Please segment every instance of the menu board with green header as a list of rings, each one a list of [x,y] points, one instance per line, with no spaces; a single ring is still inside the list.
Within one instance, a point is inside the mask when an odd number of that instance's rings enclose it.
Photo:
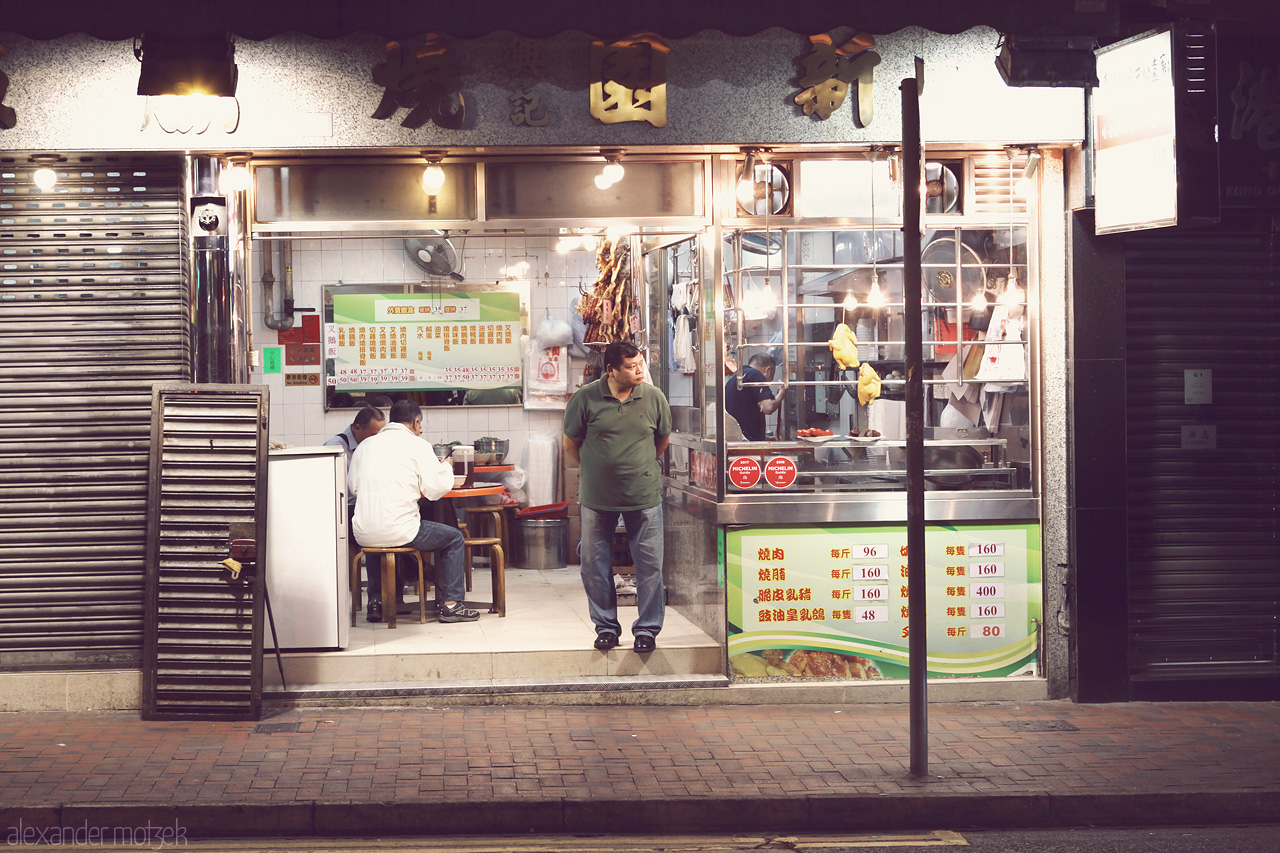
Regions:
[[[326,330],[326,358],[331,360],[333,370],[326,380],[336,391],[385,390],[521,388],[520,336],[522,331],[520,296],[515,292],[441,293],[354,293],[333,295],[333,321]]]
[[[726,531],[725,551],[728,615],[728,651],[732,671],[739,676],[885,678],[908,678],[909,623],[906,526],[791,526],[732,528]],[[1037,629],[1042,617],[1041,545],[1039,524],[987,524],[926,527],[927,670],[930,677],[1037,675]]]

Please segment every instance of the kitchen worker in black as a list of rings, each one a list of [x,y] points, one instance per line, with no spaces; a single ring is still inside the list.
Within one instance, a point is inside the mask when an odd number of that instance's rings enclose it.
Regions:
[[[765,385],[752,386],[748,385],[739,386],[739,375],[730,376],[725,386],[725,411],[736,419],[746,440],[753,441],[765,441],[765,417],[779,409],[788,386],[784,380],[776,395]],[[772,383],[776,370],[776,360],[766,353],[758,353],[751,356],[741,375],[741,383]]]

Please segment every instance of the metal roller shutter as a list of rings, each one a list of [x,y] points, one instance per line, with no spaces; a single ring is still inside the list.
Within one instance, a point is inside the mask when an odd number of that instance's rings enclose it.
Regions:
[[[32,186],[27,158],[14,156],[0,161],[0,669],[109,666],[139,662],[142,644],[147,485],[152,384],[190,380],[189,329],[184,171],[181,158],[85,156],[56,166],[58,185],[43,192]]]
[[[246,564],[236,577],[223,565],[233,537],[256,540],[258,554],[264,554],[267,427],[266,388],[209,384],[158,387],[155,392],[149,490],[150,568],[147,579],[147,625],[143,664],[144,681],[143,716],[147,719],[256,719],[260,713],[263,591],[260,563]]]
[[[1250,234],[1246,227],[1158,232],[1128,236],[1126,246],[1128,511],[1129,515],[1129,656],[1134,698],[1214,698],[1212,684],[1251,682],[1272,690],[1280,676],[1276,637],[1280,623],[1280,560],[1277,553],[1277,459],[1280,452],[1280,311],[1274,239],[1265,226]],[[1193,406],[1184,401],[1184,369],[1212,369],[1212,404]],[[1183,427],[1215,427],[1216,449],[1183,449]]]

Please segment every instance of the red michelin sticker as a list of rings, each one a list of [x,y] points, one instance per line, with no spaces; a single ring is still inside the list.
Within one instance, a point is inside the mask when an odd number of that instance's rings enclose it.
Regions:
[[[774,457],[768,461],[765,467],[765,478],[769,485],[778,488],[788,488],[795,482],[797,475],[797,466],[791,459],[784,457]]]
[[[731,461],[728,472],[730,482],[736,487],[745,489],[754,487],[759,481],[761,476],[761,465],[756,459],[748,457],[738,457]]]

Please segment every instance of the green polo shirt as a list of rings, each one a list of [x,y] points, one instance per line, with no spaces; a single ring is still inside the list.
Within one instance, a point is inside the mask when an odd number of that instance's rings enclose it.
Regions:
[[[648,509],[661,503],[661,467],[656,455],[656,442],[671,435],[671,417],[668,401],[659,389],[647,383],[636,387],[624,403],[610,393],[607,376],[579,388],[567,403],[562,429],[569,438],[582,440],[580,451],[580,504],[596,510],[625,511]]]

